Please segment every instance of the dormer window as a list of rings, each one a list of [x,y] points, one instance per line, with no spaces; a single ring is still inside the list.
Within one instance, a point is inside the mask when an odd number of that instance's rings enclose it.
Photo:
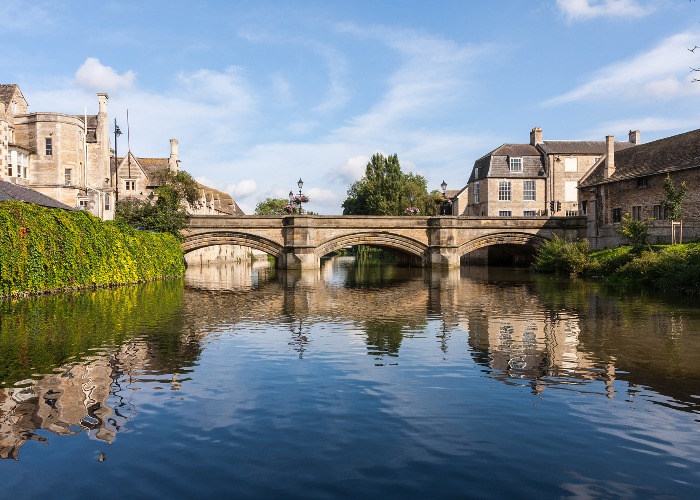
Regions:
[[[512,157],[509,159],[509,163],[510,171],[513,172],[522,172],[523,170],[523,162],[522,157]]]

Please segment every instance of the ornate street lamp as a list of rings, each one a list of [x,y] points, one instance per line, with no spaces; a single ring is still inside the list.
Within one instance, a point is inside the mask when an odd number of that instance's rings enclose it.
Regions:
[[[299,189],[299,214],[302,214],[302,188],[304,183],[303,182],[301,178],[300,178],[297,183],[297,185]]]
[[[443,192],[443,196],[445,196],[446,189],[447,185],[447,183],[443,180],[441,184],[441,188]]]

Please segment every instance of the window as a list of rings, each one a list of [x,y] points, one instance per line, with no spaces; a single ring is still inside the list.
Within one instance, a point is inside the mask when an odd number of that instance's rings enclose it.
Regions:
[[[73,184],[72,183],[72,169],[68,168],[67,167],[64,171],[64,184],[68,186]]]
[[[570,202],[576,202],[578,199],[578,191],[577,189],[578,185],[578,181],[564,181],[564,197],[565,201]]]
[[[498,201],[511,201],[511,181],[499,181]]]
[[[621,222],[622,219],[621,214],[621,208],[614,208],[612,214],[612,221],[613,223],[617,223]]]
[[[532,210],[527,210],[523,212],[523,216],[526,217],[534,217],[537,215],[536,211]]]
[[[105,193],[104,198],[104,209],[105,211],[109,211],[110,209],[110,201],[111,203],[110,195],[109,193]]]
[[[523,201],[536,201],[536,195],[535,180],[527,180],[523,182]]]
[[[8,169],[7,167],[8,176],[13,176],[13,172],[16,170],[13,168],[16,164],[17,162],[17,152],[15,151],[10,151],[9,155],[8,156]]]
[[[637,178],[637,188],[647,188],[648,186],[648,177],[640,177],[642,178]]]
[[[512,172],[522,172],[523,168],[523,161],[521,157],[511,157],[509,163],[511,173]]]
[[[45,155],[47,156],[51,156],[52,154],[52,138],[48,137],[50,138],[45,138]]]
[[[78,198],[78,207],[82,210],[87,209],[88,207],[88,199],[86,198]]]
[[[580,215],[586,215],[587,213],[587,206],[588,202],[589,201],[585,200],[581,202],[579,212]]]
[[[565,172],[577,172],[578,170],[578,159],[576,158],[565,158],[564,161],[564,168]]]
[[[633,206],[632,209],[632,219],[635,221],[641,221],[642,219],[642,207],[640,206]]]
[[[128,191],[135,191],[135,180],[125,180],[125,190]]]
[[[668,214],[667,207],[668,206],[659,204],[660,205],[654,205],[653,208],[653,218],[657,220],[667,220],[668,218]]]
[[[479,169],[480,168],[476,167],[474,169],[474,175],[475,179],[479,177]]]
[[[479,203],[480,201],[480,184],[478,181],[474,183],[474,203]]]
[[[510,211],[499,211],[499,217],[508,217],[512,216],[512,212]]]

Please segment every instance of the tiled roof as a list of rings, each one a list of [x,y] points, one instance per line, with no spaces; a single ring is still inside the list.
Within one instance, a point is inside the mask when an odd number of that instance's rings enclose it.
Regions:
[[[469,182],[490,177],[496,177],[500,178],[515,177],[521,178],[534,177],[544,175],[543,165],[540,151],[535,147],[529,144],[503,144],[486,155],[476,160],[470,177]],[[509,157],[521,157],[523,160],[523,168],[522,172],[510,172],[509,161]],[[474,175],[478,168],[478,176]]]
[[[35,204],[51,208],[59,208],[67,210],[73,210],[73,208],[39,192],[29,188],[5,181],[0,181],[0,202],[12,200]]]
[[[234,201],[230,194],[205,186],[199,183],[197,183],[200,189],[204,190],[204,194],[207,201],[219,199],[220,204],[215,204],[215,208],[219,211],[231,215],[246,215]]]
[[[546,154],[567,154],[590,155],[604,155],[606,151],[606,141],[574,141],[554,140],[552,141],[544,141],[537,146]],[[629,148],[635,145],[629,142],[615,142],[615,152]]]
[[[0,84],[0,102],[5,104],[6,108],[11,100],[14,94],[19,88],[17,84]]]
[[[615,153],[615,170],[611,178],[605,179],[604,174],[606,159],[601,160],[582,180],[579,186],[583,187],[620,180],[664,173],[683,169],[700,167],[700,129],[688,132],[633,147]]]

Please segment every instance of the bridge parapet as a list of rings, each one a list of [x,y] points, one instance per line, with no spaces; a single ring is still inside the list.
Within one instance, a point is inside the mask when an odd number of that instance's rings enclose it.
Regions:
[[[220,244],[239,244],[263,251],[276,257],[278,267],[288,269],[314,269],[319,267],[322,256],[345,247],[364,244],[388,248],[410,255],[424,266],[437,267],[458,267],[462,256],[476,249],[495,244],[515,244],[532,246],[557,236],[565,238],[578,239],[585,237],[586,217],[524,217],[496,218],[443,216],[439,217],[325,216],[292,215],[283,217],[255,216],[192,216],[184,233],[183,251],[187,252],[206,246]]]

